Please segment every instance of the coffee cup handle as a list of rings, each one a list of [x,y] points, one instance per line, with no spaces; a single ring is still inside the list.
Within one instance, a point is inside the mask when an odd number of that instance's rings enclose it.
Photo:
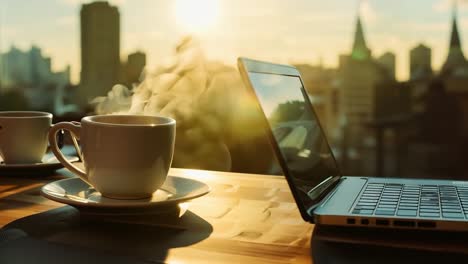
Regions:
[[[81,169],[69,162],[58,147],[57,137],[57,133],[61,130],[68,130],[71,136],[76,150],[82,162],[83,160],[77,141],[80,139],[81,124],[78,122],[59,122],[61,123],[54,124],[49,131],[48,138],[50,146],[52,151],[56,157],[62,164],[66,168],[78,176],[84,181],[89,184],[90,184],[85,172]]]

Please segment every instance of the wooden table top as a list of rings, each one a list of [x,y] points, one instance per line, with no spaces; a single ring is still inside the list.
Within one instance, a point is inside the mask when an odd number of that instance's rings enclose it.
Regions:
[[[211,225],[213,229],[212,233],[205,239],[189,246],[170,249],[164,261],[171,263],[311,263],[310,248],[311,236],[314,226],[303,221],[297,208],[284,177],[276,176],[179,169],[171,169],[170,175],[190,178],[202,181],[208,184],[212,189],[208,195],[194,200],[189,203],[189,211],[200,217]],[[61,170],[55,175],[47,177],[0,177],[0,227],[18,219],[65,205],[46,199],[40,195],[39,190],[41,186],[54,180],[70,176],[69,171]]]

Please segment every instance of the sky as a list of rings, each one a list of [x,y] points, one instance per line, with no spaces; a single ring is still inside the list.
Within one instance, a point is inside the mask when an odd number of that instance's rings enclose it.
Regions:
[[[118,6],[121,17],[121,59],[125,59],[127,54],[139,50],[146,53],[149,70],[170,57],[178,41],[188,33],[196,36],[201,43],[207,58],[235,65],[238,55],[281,63],[302,63],[317,64],[321,61],[325,67],[337,67],[339,54],[349,54],[352,44],[358,10],[362,17],[366,40],[373,55],[378,57],[388,50],[397,54],[397,78],[402,81],[408,78],[408,51],[421,42],[432,48],[432,64],[435,69],[439,69],[447,55],[451,23],[451,9],[453,0],[362,0],[360,6],[358,0],[255,0],[111,0],[112,4]],[[78,83],[80,68],[80,40],[79,13],[83,0],[0,0],[0,50],[4,52],[14,45],[22,49],[29,49],[33,43],[41,48],[44,54],[51,57],[53,70],[61,70],[69,63],[72,68],[72,81]],[[468,0],[459,0],[458,5],[459,28],[464,51],[468,53]]]

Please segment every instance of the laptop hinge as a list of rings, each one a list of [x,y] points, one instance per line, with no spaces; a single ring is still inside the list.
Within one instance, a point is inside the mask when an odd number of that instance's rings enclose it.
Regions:
[[[320,197],[320,201],[317,203],[309,207],[307,210],[308,215],[313,216],[313,210],[321,205],[331,198],[331,197],[334,193],[334,191],[338,185],[347,179],[347,177],[337,176],[335,176],[339,178],[337,179],[336,179],[323,191],[319,197]]]

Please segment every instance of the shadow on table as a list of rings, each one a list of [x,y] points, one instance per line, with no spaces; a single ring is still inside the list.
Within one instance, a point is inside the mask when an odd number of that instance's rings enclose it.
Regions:
[[[316,226],[313,231],[311,245],[311,251],[313,258],[313,263],[318,264],[326,264],[330,263],[337,264],[343,263],[352,264],[369,264],[380,263],[384,264],[397,263],[409,263],[413,264],[418,263],[456,263],[468,259],[468,233],[464,232],[419,231],[405,230],[387,230],[377,229],[325,227]]]
[[[53,181],[63,179],[67,177],[72,177],[72,174],[68,170],[62,169],[55,173],[51,174],[25,175],[5,175],[0,172],[0,215],[5,210],[14,210],[31,206],[35,204],[34,200],[41,196],[40,190],[43,185]]]
[[[171,248],[185,247],[199,242],[209,237],[213,230],[210,224],[192,212],[188,211],[181,217],[166,226],[137,224],[102,221],[95,217],[91,218],[83,217],[77,209],[66,206],[17,220],[4,227],[0,232],[0,263],[104,263],[142,263],[146,261],[157,262],[164,262]]]

